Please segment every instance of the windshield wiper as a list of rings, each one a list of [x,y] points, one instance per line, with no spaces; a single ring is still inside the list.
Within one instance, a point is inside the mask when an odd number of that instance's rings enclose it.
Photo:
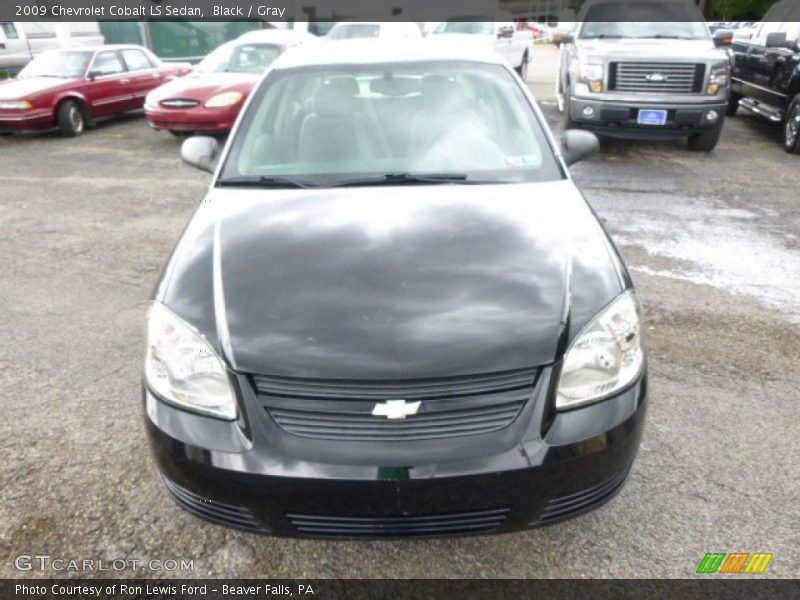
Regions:
[[[478,183],[478,181],[468,179],[468,175],[463,173],[419,173],[399,172],[397,173],[387,173],[370,177],[336,180],[326,184],[326,187],[339,187],[362,186],[385,185],[422,184],[469,184]]]
[[[279,177],[269,177],[263,176],[261,177],[242,177],[221,179],[217,181],[217,185],[223,187],[242,187],[265,188],[301,188],[305,189],[321,187],[318,184],[305,181]]]
[[[621,39],[625,36],[613,34],[598,34],[596,35],[592,35],[582,36],[581,39]]]

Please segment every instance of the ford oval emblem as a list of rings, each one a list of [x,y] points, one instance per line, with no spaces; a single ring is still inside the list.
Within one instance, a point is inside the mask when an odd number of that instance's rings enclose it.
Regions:
[[[657,83],[661,83],[667,81],[668,76],[662,73],[658,72],[647,74],[645,79],[649,82]]]

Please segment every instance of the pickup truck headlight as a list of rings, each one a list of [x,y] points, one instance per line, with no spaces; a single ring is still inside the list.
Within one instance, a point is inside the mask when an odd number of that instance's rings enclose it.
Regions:
[[[0,100],[0,110],[25,110],[29,109],[33,107],[33,103],[28,100]]]
[[[707,95],[714,95],[718,92],[720,88],[728,86],[730,83],[730,65],[729,61],[721,61],[712,65],[709,76],[709,82],[706,91]]]
[[[577,82],[587,84],[591,92],[603,92],[603,86],[604,68],[602,64],[591,64],[578,62],[577,65],[576,80]]]
[[[145,379],[150,388],[167,402],[189,410],[232,421],[237,415],[235,398],[224,363],[200,333],[159,302],[151,304],[147,319],[147,348],[145,362]]]
[[[240,102],[243,98],[243,94],[239,92],[227,92],[214,96],[205,103],[205,107],[210,108],[219,108],[232,106]]]
[[[644,353],[641,331],[641,312],[636,294],[632,290],[624,293],[598,314],[572,342],[564,357],[556,398],[556,408],[561,410],[573,408],[601,400],[631,384],[640,375],[644,362]]]

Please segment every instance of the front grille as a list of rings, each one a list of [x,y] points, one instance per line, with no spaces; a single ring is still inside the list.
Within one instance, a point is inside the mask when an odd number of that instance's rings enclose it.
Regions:
[[[705,64],[683,63],[618,62],[612,62],[609,66],[609,91],[636,93],[679,94],[698,93],[702,91],[705,72]]]
[[[165,108],[169,108],[180,109],[190,108],[198,106],[200,103],[199,101],[191,99],[168,99],[160,102],[160,105]]]
[[[628,474],[626,470],[599,484],[575,493],[551,499],[537,520],[533,522],[530,526],[541,526],[567,519],[589,511],[601,505],[609,500],[620,490],[626,479]]]
[[[503,429],[512,424],[524,407],[532,390],[536,375],[536,368],[484,375],[423,380],[389,381],[307,380],[257,376],[253,378],[256,389],[271,417],[281,429],[296,436],[328,440],[375,441],[407,441],[440,439],[483,434]],[[398,399],[420,403],[417,413],[396,419],[372,415],[375,405]]]
[[[223,503],[205,498],[181,486],[165,477],[162,477],[164,484],[176,502],[183,508],[195,515],[209,521],[237,528],[260,533],[269,533],[269,529],[265,526],[244,507]]]
[[[302,534],[315,537],[341,537],[358,538],[403,537],[449,535],[482,534],[494,532],[504,521],[511,509],[507,507],[493,509],[477,510],[465,512],[419,516],[375,517],[359,517],[324,515],[311,515],[287,513],[287,517],[296,530]]]

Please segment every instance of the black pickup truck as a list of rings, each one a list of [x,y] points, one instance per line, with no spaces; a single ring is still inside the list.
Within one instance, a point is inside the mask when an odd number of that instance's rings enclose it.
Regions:
[[[765,16],[761,26],[750,39],[734,39],[732,46],[734,57],[732,73],[732,83],[727,114],[732,117],[739,107],[743,107],[774,122],[783,124],[784,147],[787,152],[800,153],[800,0],[782,0],[774,5]]]

